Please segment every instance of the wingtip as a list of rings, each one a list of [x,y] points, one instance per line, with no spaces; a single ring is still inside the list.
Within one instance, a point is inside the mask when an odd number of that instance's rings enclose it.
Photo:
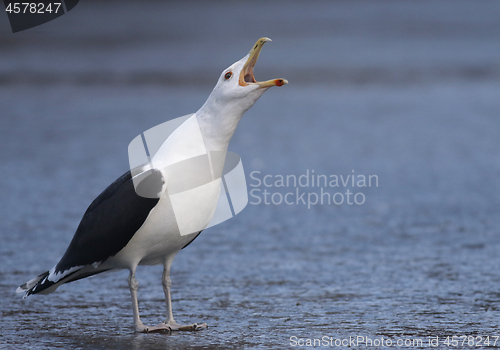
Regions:
[[[28,296],[28,289],[25,288],[26,284],[24,284],[20,286],[16,289],[16,294],[23,294],[22,299],[26,299]]]

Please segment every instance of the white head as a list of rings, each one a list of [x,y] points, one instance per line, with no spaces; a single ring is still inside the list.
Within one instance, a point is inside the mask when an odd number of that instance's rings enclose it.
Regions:
[[[214,89],[205,103],[196,114],[206,136],[221,138],[221,142],[228,142],[232,135],[237,124],[243,115],[259,98],[267,89],[273,86],[281,86],[289,82],[285,79],[275,79],[259,82],[255,80],[253,70],[263,46],[265,42],[272,40],[265,37],[258,40],[247,55],[227,68],[222,72]]]

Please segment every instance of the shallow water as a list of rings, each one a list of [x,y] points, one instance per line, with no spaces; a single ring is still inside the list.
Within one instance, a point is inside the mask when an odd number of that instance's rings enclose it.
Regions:
[[[430,337],[439,337],[441,348],[448,336],[491,336],[500,336],[499,208],[500,140],[500,51],[498,5],[492,2],[477,3],[436,1],[427,3],[322,2],[308,9],[274,3],[259,17],[262,4],[202,5],[199,13],[180,4],[129,4],[83,2],[60,21],[15,37],[3,30],[1,37],[5,50],[0,54],[1,180],[0,244],[0,348],[44,349],[291,348],[290,337],[347,339],[358,336],[394,341],[422,339],[424,349]],[[244,54],[255,39],[266,34],[275,41],[266,45],[255,73],[258,79],[284,76],[291,81],[288,86],[268,91],[242,119],[230,147],[241,156],[249,185],[257,183],[249,174],[301,176],[308,171],[328,175],[378,175],[378,186],[349,188],[366,196],[364,205],[250,205],[238,216],[205,232],[175,259],[172,269],[174,314],[178,322],[208,322],[208,331],[169,334],[134,334],[126,271],[100,275],[62,286],[55,294],[22,299],[13,292],[18,285],[53,266],[63,254],[86,207],[104,187],[127,169],[127,145],[137,134],[168,119],[194,112],[202,104],[221,70]],[[140,310],[144,323],[155,324],[165,317],[160,266],[138,268]],[[252,17],[260,27],[243,30],[234,18],[238,13],[244,21]],[[254,188],[284,195],[297,189],[260,186]],[[211,20],[209,14],[228,13],[227,23]],[[70,19],[76,22],[67,32],[55,31]],[[320,193],[320,187],[298,188],[301,192]],[[191,18],[192,27],[182,27],[182,18]],[[330,193],[345,192],[346,188],[325,188]],[[112,22],[106,13],[112,9],[118,11]],[[228,29],[227,40],[217,40]]]

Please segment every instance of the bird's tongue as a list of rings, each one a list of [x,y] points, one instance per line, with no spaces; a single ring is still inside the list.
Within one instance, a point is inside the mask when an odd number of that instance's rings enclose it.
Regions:
[[[248,83],[256,83],[255,77],[253,71],[253,66],[247,66],[244,72],[244,81]]]

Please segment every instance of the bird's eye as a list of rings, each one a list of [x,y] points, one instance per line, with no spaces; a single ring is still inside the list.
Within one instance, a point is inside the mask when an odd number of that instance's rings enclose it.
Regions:
[[[232,72],[227,72],[224,76],[225,80],[229,80],[232,76]]]

